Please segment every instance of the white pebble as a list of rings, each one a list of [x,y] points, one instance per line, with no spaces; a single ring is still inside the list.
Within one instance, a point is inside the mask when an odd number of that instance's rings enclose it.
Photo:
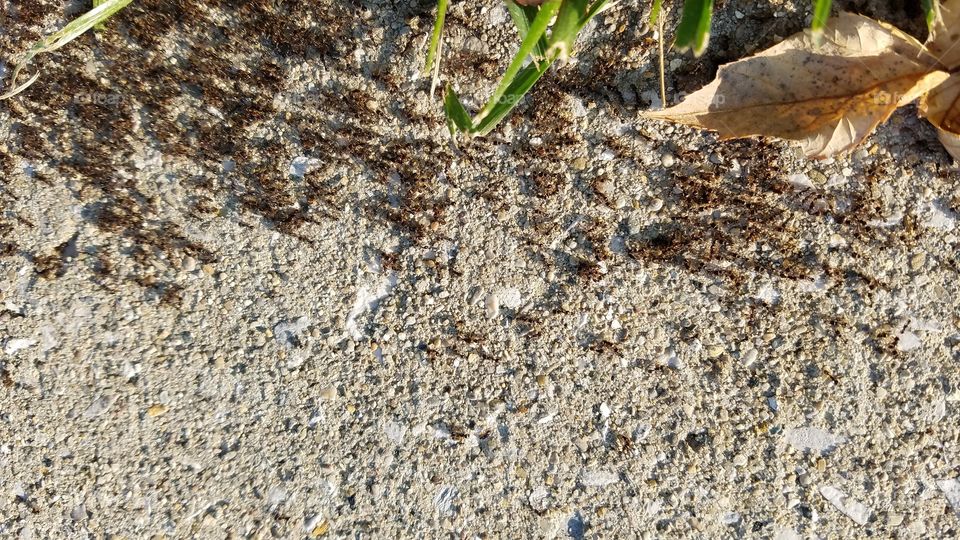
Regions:
[[[27,338],[16,338],[8,340],[4,347],[4,352],[8,355],[14,355],[19,351],[31,347],[36,344],[36,340]]]
[[[945,497],[958,516],[960,518],[960,477],[956,478],[939,480],[936,483],[943,493]]]
[[[906,352],[917,348],[921,346],[922,342],[918,336],[912,332],[906,331],[898,335],[898,338],[896,346],[899,351]]]
[[[744,352],[742,359],[743,363],[746,367],[750,367],[757,361],[758,357],[758,352],[755,348],[750,348]]]
[[[485,309],[487,317],[492,319],[496,317],[499,313],[499,299],[497,295],[492,293],[487,293],[485,300]]]
[[[861,526],[866,525],[872,513],[868,507],[850,497],[838,489],[831,486],[822,486],[819,491],[821,495],[831,503],[835,507]]]
[[[799,451],[807,451],[812,450],[823,454],[828,453],[841,444],[846,443],[848,439],[844,436],[840,435],[835,435],[822,429],[812,427],[788,428],[784,433],[784,440]]]

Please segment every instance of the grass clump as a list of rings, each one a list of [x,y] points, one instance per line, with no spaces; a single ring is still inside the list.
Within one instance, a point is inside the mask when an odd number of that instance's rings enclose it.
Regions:
[[[609,0],[549,0],[537,5],[523,5],[511,0],[504,0],[516,27],[521,43],[496,89],[477,114],[471,117],[461,103],[455,91],[449,86],[445,90],[444,105],[448,126],[452,135],[462,132],[469,135],[484,135],[490,132],[519,102],[555,61],[567,59],[571,53],[578,34],[594,17],[612,5]],[[440,0],[440,6],[433,32],[424,73],[434,73],[432,89],[436,86],[439,59],[436,51],[442,47],[442,27],[448,0]]]
[[[453,89],[448,85],[445,92],[443,103],[447,124],[452,135],[462,132],[470,136],[481,136],[490,132],[518,103],[555,61],[566,59],[572,52],[574,43],[579,33],[593,17],[614,5],[614,0],[504,0],[521,40],[520,46],[491,97],[474,116],[470,115]],[[714,0],[684,0],[679,24],[675,31],[673,47],[681,51],[690,50],[696,56],[700,56],[708,46],[713,14]],[[442,29],[449,0],[439,0],[437,16],[429,45],[424,73],[432,76],[431,96],[437,85],[442,44]],[[662,0],[652,0],[649,19],[650,25],[659,27],[660,55],[660,89],[664,107],[667,107],[663,70],[663,34]],[[813,0],[811,31],[816,39],[820,39],[825,24],[831,12],[832,0]],[[936,0],[919,0],[929,27],[938,9]]]

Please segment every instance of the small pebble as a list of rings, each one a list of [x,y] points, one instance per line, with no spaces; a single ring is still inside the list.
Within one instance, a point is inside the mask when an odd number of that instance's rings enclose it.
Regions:
[[[707,349],[707,354],[709,358],[717,358],[724,354],[726,348],[722,345],[713,345]]]
[[[825,184],[828,180],[826,176],[821,172],[817,170],[813,169],[808,172],[807,175],[814,184],[819,186]]]
[[[491,319],[497,317],[499,313],[499,300],[497,296],[492,293],[488,293],[484,301],[486,316]]]
[[[912,270],[919,270],[923,268],[926,260],[926,254],[922,252],[916,254],[911,258],[910,262],[910,266]]]
[[[661,154],[661,163],[664,167],[668,168],[672,167],[675,163],[675,158],[672,154],[668,153]]]
[[[326,535],[329,530],[330,526],[328,521],[324,519],[311,530],[310,536],[313,538],[317,538]]]
[[[155,417],[163,415],[167,411],[167,407],[162,404],[155,404],[147,409],[147,414],[151,417]]]

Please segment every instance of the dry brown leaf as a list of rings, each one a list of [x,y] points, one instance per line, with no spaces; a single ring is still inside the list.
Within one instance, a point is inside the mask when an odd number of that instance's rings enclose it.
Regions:
[[[960,75],[954,75],[929,91],[922,99],[920,105],[920,113],[937,127],[954,132],[960,132]]]
[[[942,0],[936,13],[931,29],[930,35],[925,45],[930,54],[937,59],[940,64],[948,70],[960,66],[960,0]]]
[[[920,100],[920,115],[928,119],[937,129],[940,141],[953,158],[960,160],[960,76],[955,74],[931,90]],[[928,51],[945,69],[952,70],[960,66],[960,0],[944,0],[940,5],[931,28],[931,33],[925,45]]]
[[[756,55],[721,67],[715,81],[689,96],[681,103],[665,110],[647,113],[648,117],[670,120],[715,131],[724,139],[752,136],[770,136],[799,141],[808,157],[826,157],[856,146],[899,106],[910,102],[947,79],[950,74],[931,67],[937,65],[918,41],[892,26],[856,14],[844,13],[828,22],[823,32],[823,43],[817,46],[809,32],[799,33]]]
[[[960,159],[960,75],[955,74],[928,92],[921,100],[919,109],[921,115],[927,119],[937,128],[939,139],[950,154],[956,159]]]
[[[938,128],[938,137],[941,143],[950,155],[956,160],[960,160],[960,135],[955,133]]]

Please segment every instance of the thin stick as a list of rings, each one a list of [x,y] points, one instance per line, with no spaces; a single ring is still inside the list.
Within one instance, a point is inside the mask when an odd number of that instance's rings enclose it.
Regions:
[[[658,33],[659,57],[660,92],[661,92],[662,107],[664,108],[668,107],[666,95],[665,84],[664,53],[664,37],[663,32],[664,26],[663,21],[663,17],[658,17]]]

